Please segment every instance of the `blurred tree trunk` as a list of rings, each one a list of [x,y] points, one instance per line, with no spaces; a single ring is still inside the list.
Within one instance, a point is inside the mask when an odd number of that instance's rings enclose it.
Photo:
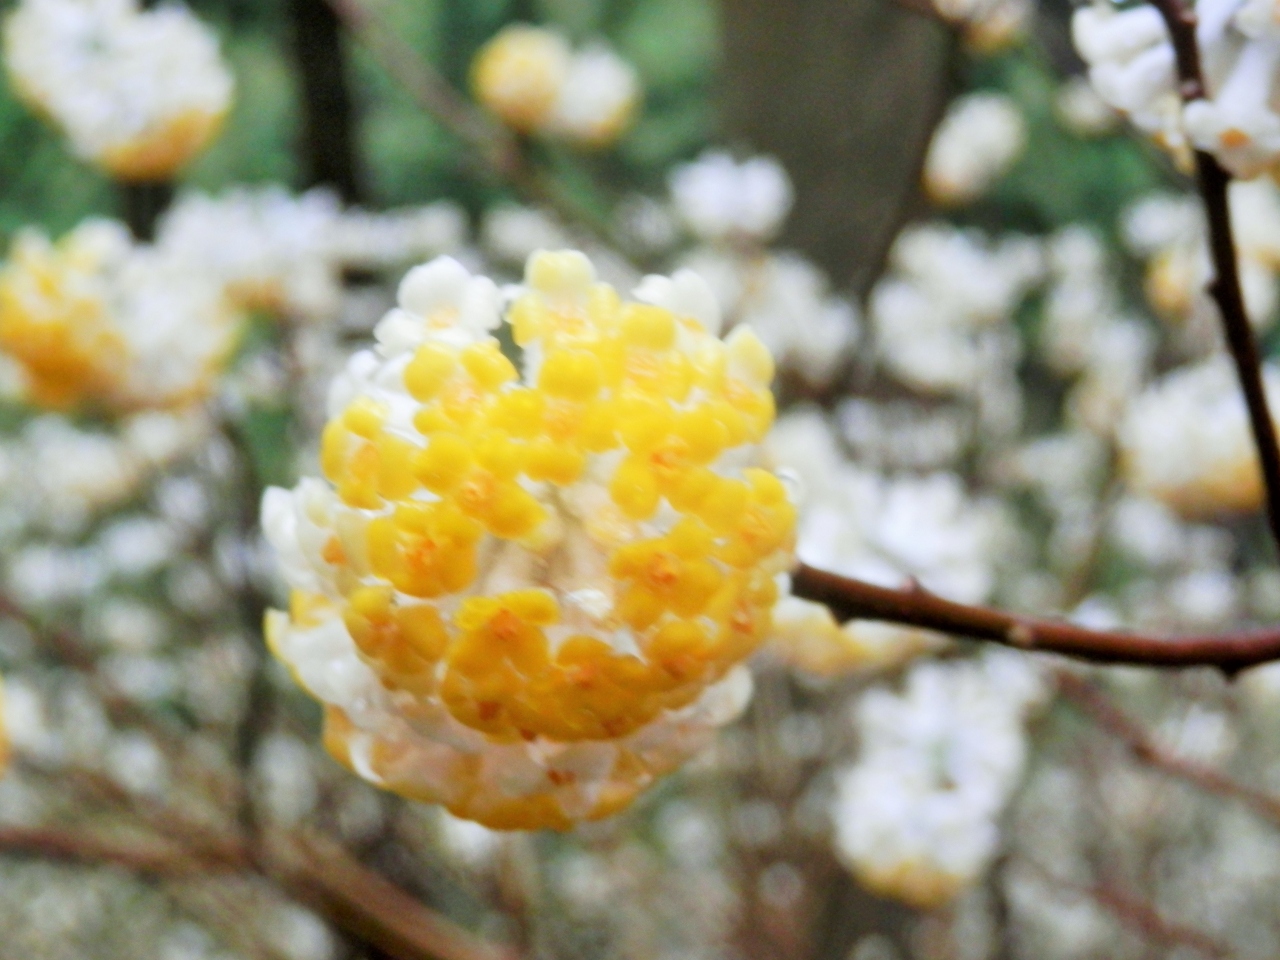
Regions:
[[[138,241],[149,241],[154,239],[157,222],[173,201],[175,190],[172,180],[154,182],[130,183],[117,183],[120,215]],[[146,9],[156,7],[160,0],[141,0],[140,7]]]
[[[795,181],[797,201],[783,240],[810,255],[840,284],[850,282],[864,291],[879,273],[888,248],[901,224],[921,209],[919,168],[931,133],[953,89],[956,40],[947,28],[888,0],[721,0],[725,57],[723,104],[727,140],[779,157]]]
[[[289,10],[291,21],[294,59],[298,68],[302,100],[302,165],[306,187],[327,186],[335,190],[345,203],[358,204],[364,200],[358,159],[356,121],[350,86],[346,53],[339,19],[325,0],[290,0]]]
[[[120,198],[120,214],[137,240],[148,242],[154,240],[157,223],[174,199],[175,187],[171,180],[153,182],[120,183],[118,187]]]

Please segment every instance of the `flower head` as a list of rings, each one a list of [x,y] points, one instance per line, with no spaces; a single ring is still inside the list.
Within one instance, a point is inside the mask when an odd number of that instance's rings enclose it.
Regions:
[[[876,688],[861,700],[856,718],[863,749],[857,763],[837,773],[836,796],[832,806],[837,853],[867,888],[921,908],[939,907],[979,879],[998,849],[998,820],[1022,774],[1028,748],[1022,723],[1047,693],[1037,667],[1011,653],[988,653],[974,662],[916,664],[909,672],[901,694]]]
[[[5,61],[16,90],[31,106],[64,129],[78,155],[97,164],[121,180],[166,179],[202,150],[217,132],[230,106],[234,83],[220,56],[216,37],[185,8],[171,5],[144,11],[132,0],[25,0],[5,23]]]
[[[181,405],[208,393],[235,343],[241,317],[227,305],[220,283],[158,248],[134,244],[122,225],[108,221],[86,221],[56,244],[34,231],[20,234],[0,275],[0,347],[22,365],[28,399],[38,406],[61,409],[94,403],[116,411]]]
[[[308,479],[292,492],[270,490],[264,502],[264,523],[294,592],[292,610],[268,617],[269,641],[305,687],[326,705],[328,746],[366,779],[495,827],[567,827],[577,820],[609,815],[701,746],[710,730],[740,710],[750,683],[740,664],[763,640],[777,594],[776,577],[790,565],[796,513],[782,483],[757,465],[758,446],[773,421],[772,358],[747,327],[722,341],[693,314],[618,297],[580,252],[536,253],[528,263],[525,283],[504,311],[496,285],[444,257],[410,272],[400,289],[400,304],[377,327],[378,351],[356,355],[334,387],[320,456],[328,483]],[[646,289],[683,292],[672,300],[705,308],[707,297],[689,274],[672,281],[647,280]],[[490,331],[504,318],[523,353],[523,371],[504,354]]]
[[[525,133],[549,132],[589,147],[605,147],[618,139],[632,123],[641,92],[635,70],[603,44],[595,43],[575,52],[558,32],[525,24],[514,24],[501,31],[478,53],[472,68],[472,85],[478,100],[512,129]]]
[[[1132,400],[1118,429],[1123,472],[1131,488],[1166,504],[1184,516],[1193,518],[1257,510],[1263,502],[1262,479],[1248,426],[1247,414],[1233,370],[1225,357],[1216,356],[1206,361],[1171,372]],[[1267,393],[1274,397],[1280,389],[1280,378],[1269,364],[1263,370]]]
[[[1021,154],[1026,142],[1026,122],[1011,98],[1000,94],[974,93],[956,100],[935,133],[927,155],[924,173],[925,188],[931,199],[940,205],[960,205],[977,199],[1008,170]]]
[[[791,182],[783,166],[773,157],[760,156],[738,163],[729,154],[719,151],[706,151],[695,161],[679,167],[670,175],[669,184],[674,204],[691,231],[701,239],[713,242],[736,238],[764,241],[772,239],[790,211],[795,196]]]

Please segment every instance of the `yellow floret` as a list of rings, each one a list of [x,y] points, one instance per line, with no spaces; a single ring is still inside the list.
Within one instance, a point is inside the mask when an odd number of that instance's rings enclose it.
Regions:
[[[461,358],[462,365],[476,382],[484,389],[495,390],[502,385],[517,378],[518,374],[510,360],[503,356],[497,342],[491,340],[467,346],[462,352]]]
[[[540,389],[553,396],[581,402],[592,400],[600,392],[603,376],[600,362],[596,356],[584,350],[556,350],[547,357],[540,372],[538,383]]]
[[[575,300],[581,297],[589,296],[595,280],[595,270],[589,259],[581,252],[569,250],[565,251],[539,251],[532,256],[527,264],[525,278],[528,285],[540,293],[555,299]]]
[[[653,306],[641,304],[629,304],[623,309],[622,326],[622,340],[629,346],[661,351],[667,350],[674,346],[677,328],[674,316],[667,310]]]

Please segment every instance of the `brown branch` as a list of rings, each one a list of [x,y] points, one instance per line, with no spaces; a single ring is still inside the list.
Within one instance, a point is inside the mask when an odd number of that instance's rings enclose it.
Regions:
[[[269,872],[280,880],[292,894],[318,908],[324,915],[348,932],[402,960],[518,960],[512,951],[487,943],[428,908],[382,876],[361,864],[336,842],[316,835],[297,834],[271,842],[267,856]]]
[[[132,816],[172,860],[146,855],[130,860],[129,849],[113,845],[94,845],[92,837],[52,831],[12,832],[14,848],[50,858],[112,863],[140,873],[168,876],[222,870],[255,873],[273,881],[290,896],[309,905],[341,931],[397,960],[520,960],[515,952],[490,944],[458,926],[356,859],[334,840],[314,833],[257,830],[252,844],[244,842],[240,821],[233,808],[222,823],[199,822],[163,802],[131,796],[105,777],[84,770],[45,771],[25,760],[24,765],[41,775],[57,774],[62,787],[76,790],[87,799],[109,806],[117,815]],[[198,864],[199,870],[178,869],[183,864]],[[0,849],[5,849],[5,832],[0,829]]]
[[[1021,616],[986,607],[961,604],[938,597],[916,583],[901,589],[887,588],[801,565],[792,576],[793,593],[798,597],[827,605],[839,619],[869,619],[941,631],[952,635],[982,639],[1020,649],[1055,653],[1094,662],[1173,667],[1213,666],[1230,673],[1280,658],[1280,628],[1242,632],[1168,638],[1133,632],[1093,630],[1066,622]]]
[[[331,9],[381,66],[423,109],[462,141],[482,162],[501,178],[510,179],[516,175],[521,163],[516,140],[507,130],[491,120],[459,94],[408,42],[391,28],[362,0],[326,0]]]
[[[1268,405],[1262,377],[1260,352],[1248,317],[1242,291],[1228,195],[1231,176],[1211,153],[1195,151],[1197,180],[1208,223],[1209,242],[1215,275],[1208,289],[1219,310],[1225,336],[1242,388],[1265,485],[1268,520],[1274,542],[1280,548],[1280,446]],[[1184,103],[1205,97],[1207,91],[1196,34],[1197,20],[1195,12],[1182,0],[1151,0],[1168,28],[1175,54],[1179,91]]]
[[[1017,862],[1028,867],[1048,884],[1056,888],[1073,892],[1090,898],[1123,925],[1139,933],[1148,941],[1166,947],[1186,947],[1209,957],[1222,958],[1233,956],[1235,952],[1231,948],[1197,929],[1168,919],[1150,902],[1106,879],[1093,884],[1081,884],[1064,879],[1034,860],[1022,857]]]
[[[1209,794],[1240,803],[1272,823],[1280,825],[1280,799],[1236,781],[1218,770],[1184,758],[1158,744],[1137,721],[1129,716],[1094,685],[1070,672],[1058,671],[1057,680],[1059,693],[1093,721],[1100,728],[1123,743],[1136,759],[1148,766],[1188,783]]]
[[[6,827],[0,829],[0,851],[31,855],[45,859],[90,864],[111,864],[135,873],[166,877],[190,876],[230,868],[224,863],[204,860],[173,844],[113,839],[92,833],[62,829]]]

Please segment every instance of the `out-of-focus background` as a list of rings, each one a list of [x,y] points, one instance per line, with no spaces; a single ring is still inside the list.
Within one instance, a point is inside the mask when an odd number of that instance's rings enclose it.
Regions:
[[[729,326],[751,324],[777,360],[778,423],[762,451],[801,506],[798,553],[810,563],[892,587],[910,579],[957,601],[1163,632],[1224,630],[1280,617],[1280,570],[1259,517],[1262,496],[1244,417],[1204,285],[1209,273],[1200,208],[1187,175],[1191,144],[1216,151],[1241,179],[1231,187],[1248,309],[1268,358],[1279,350],[1280,197],[1268,140],[1276,38],[1237,2],[1210,38],[1213,96],[1249,107],[1240,130],[1206,134],[1180,111],[1164,35],[1140,7],[992,0],[191,0],[174,57],[136,19],[174,8],[121,0],[6,0],[5,80],[0,89],[0,673],[11,766],[0,782],[0,960],[341,960],[347,958],[710,960],[1066,960],[1280,955],[1280,678],[1267,666],[1243,674],[1088,667],[861,620],[841,628],[819,609],[783,600],[753,668],[755,695],[740,717],[706,722],[707,747],[617,815],[564,832],[499,832],[372,786],[378,775],[325,753],[313,675],[268,655],[261,619],[306,578],[306,523],[323,512],[300,486],[298,516],[258,522],[263,491],[320,475],[329,383],[392,307],[406,270],[441,254],[510,285],[539,248],[581,247],[625,295],[646,275],[690,267],[705,277]],[[526,46],[500,47],[515,23],[546,29]],[[1271,86],[1229,84],[1247,59]],[[185,135],[227,112],[178,162]],[[528,98],[552,79],[554,110]],[[158,147],[137,132],[165,120]]]

